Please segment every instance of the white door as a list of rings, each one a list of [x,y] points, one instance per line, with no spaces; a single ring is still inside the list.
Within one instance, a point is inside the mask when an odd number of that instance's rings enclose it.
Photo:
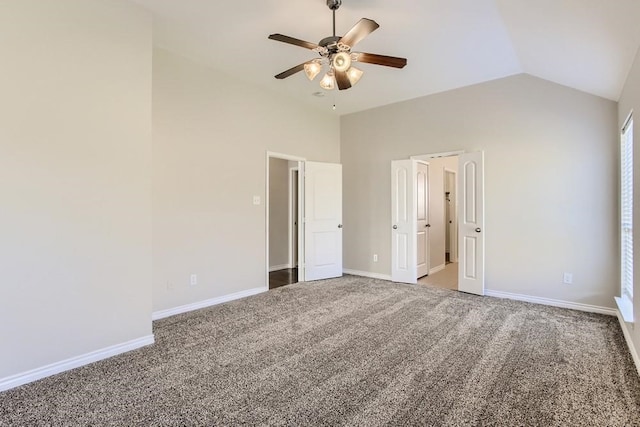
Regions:
[[[459,236],[458,243],[459,259],[458,290],[479,295],[484,295],[484,215],[483,152],[467,153],[459,155],[458,185],[459,215]]]
[[[420,162],[415,162],[416,198],[416,253],[417,273],[416,277],[419,278],[428,275],[430,270],[429,255],[429,169],[428,163]]]
[[[416,252],[417,223],[416,218],[416,197],[415,160],[398,160],[392,162],[391,168],[392,196],[392,211],[391,215],[392,221],[391,227],[392,237],[391,275],[394,282],[417,283]]]
[[[305,166],[305,202],[304,213],[305,217],[304,230],[305,258],[304,273],[305,281],[323,279],[342,276],[342,166],[338,164],[311,162],[306,161]]]

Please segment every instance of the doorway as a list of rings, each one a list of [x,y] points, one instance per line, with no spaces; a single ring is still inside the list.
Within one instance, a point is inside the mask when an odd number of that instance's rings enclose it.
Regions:
[[[269,290],[299,282],[299,237],[298,229],[300,209],[299,205],[300,177],[299,173],[302,160],[282,155],[272,154],[268,156],[267,179],[267,259],[268,275],[267,282]]]
[[[429,275],[418,279],[418,283],[454,290],[458,290],[457,237],[457,220],[456,216],[457,204],[456,178],[458,167],[458,155],[430,159],[431,189],[432,196],[429,200],[431,205],[433,237],[430,241],[430,251],[433,255],[432,261],[434,268],[430,269]]]
[[[290,265],[294,268],[298,269],[298,241],[299,237],[298,224],[298,217],[299,209],[298,202],[299,180],[299,169],[297,166],[293,167],[289,166],[289,231],[288,239],[289,245]]]
[[[444,171],[445,193],[445,264],[457,263],[458,259],[457,242],[457,183],[457,166],[455,170],[445,167]]]
[[[266,162],[265,257],[266,261],[265,276],[265,288],[271,289],[289,284],[342,276],[342,166],[338,164],[307,161],[303,158],[280,153],[266,152]],[[260,205],[260,196],[254,196],[254,205]]]
[[[410,160],[392,161],[392,280],[407,283],[424,283],[471,293],[484,294],[484,247],[483,226],[484,222],[483,193],[483,153],[453,152],[419,156],[412,156]],[[428,163],[428,220],[425,226],[428,230],[428,275],[421,278],[417,268],[419,252],[421,248],[419,239],[413,238],[414,232],[420,229],[418,218],[420,211],[416,199],[418,195],[417,165],[419,161]]]

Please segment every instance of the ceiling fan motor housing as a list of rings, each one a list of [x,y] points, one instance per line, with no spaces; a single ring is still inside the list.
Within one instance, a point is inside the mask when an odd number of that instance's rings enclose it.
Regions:
[[[332,10],[336,10],[341,6],[342,2],[342,0],[327,0],[327,6]]]
[[[329,53],[336,53],[338,50],[338,43],[341,39],[341,37],[339,36],[330,36],[321,40],[318,44],[319,46],[327,48],[329,51]]]

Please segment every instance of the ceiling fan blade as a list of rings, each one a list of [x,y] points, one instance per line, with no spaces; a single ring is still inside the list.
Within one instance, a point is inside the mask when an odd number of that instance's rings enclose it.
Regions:
[[[339,90],[343,90],[348,89],[351,87],[351,83],[348,76],[346,72],[341,72],[336,70],[335,72],[334,70],[335,75],[335,79],[338,86]]]
[[[298,46],[312,50],[318,47],[317,44],[298,39],[280,34],[272,34],[268,36],[269,39],[286,43]]]
[[[275,76],[276,79],[283,79],[303,70],[306,63],[302,63],[283,72]]]
[[[348,33],[341,38],[340,42],[345,44],[352,48],[359,42],[367,36],[378,28],[379,28],[379,24],[372,20],[365,18],[363,18],[355,24],[349,31]]]
[[[387,56],[368,53],[356,53],[356,61],[359,62],[368,63],[385,66],[399,68],[403,68],[407,63],[407,59],[403,58]]]

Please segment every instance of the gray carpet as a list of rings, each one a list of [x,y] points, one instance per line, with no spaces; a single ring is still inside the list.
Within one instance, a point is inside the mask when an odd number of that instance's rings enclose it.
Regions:
[[[139,426],[280,425],[419,425],[432,426],[493,425],[516,426],[640,426],[640,381],[629,355],[616,318],[499,299],[478,297],[424,286],[403,285],[349,276],[339,279],[283,287],[264,294],[154,322],[155,345],[84,367],[0,394],[0,426],[90,425]]]

